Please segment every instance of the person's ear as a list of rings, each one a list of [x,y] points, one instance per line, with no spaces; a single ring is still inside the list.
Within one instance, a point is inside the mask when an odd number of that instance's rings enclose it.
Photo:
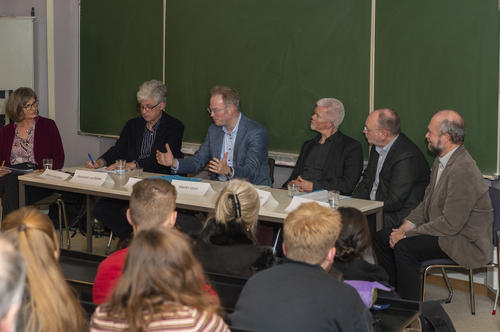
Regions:
[[[134,233],[136,232],[136,227],[131,216],[130,208],[127,208],[126,213],[126,217],[127,221],[133,229]]]
[[[284,256],[286,256],[286,252],[285,243],[282,243],[282,248]]]
[[[330,248],[327,254],[326,260],[331,263],[335,262],[334,261],[335,254],[336,252],[336,248],[334,247],[332,248]]]
[[[172,211],[168,219],[167,224],[169,228],[173,228],[175,225],[177,217],[177,211],[175,210],[173,211]]]

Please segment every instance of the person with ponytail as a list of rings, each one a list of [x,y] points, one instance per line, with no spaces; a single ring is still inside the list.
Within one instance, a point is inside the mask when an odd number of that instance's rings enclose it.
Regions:
[[[5,106],[5,111],[10,123],[0,129],[0,163],[5,166],[20,169],[27,169],[31,168],[42,169],[43,165],[43,159],[49,158],[53,160],[53,169],[59,169],[63,167],[65,156],[62,141],[56,124],[53,120],[40,116],[38,109],[39,101],[37,95],[31,88],[21,87],[10,94]],[[18,194],[17,174],[9,174],[4,181],[5,192],[2,198],[3,215],[5,216],[19,207]],[[28,196],[28,201],[34,202],[47,195],[45,190],[38,190],[32,189]]]
[[[111,297],[104,303],[98,306],[91,319],[90,326],[90,332],[109,331],[120,331],[143,332],[153,331],[214,332],[228,332],[229,330],[220,315],[221,311],[218,298],[208,293],[205,289],[206,282],[203,270],[193,254],[190,244],[185,235],[174,229],[150,228],[139,232],[133,239],[128,251],[122,275]]]
[[[256,244],[256,235],[260,203],[258,194],[254,186],[245,180],[234,179],[227,183],[216,200],[215,215],[209,217],[200,235],[195,238],[194,250],[204,269],[209,272],[248,277],[257,271],[265,269],[275,264],[275,258],[270,248],[258,246]]]
[[[59,252],[59,244],[55,230],[48,216],[31,207],[24,207],[9,214],[3,221],[1,225],[1,230],[4,234],[15,242],[26,264],[26,285],[18,318],[17,331],[36,332],[78,332],[86,330],[84,313],[74,293],[65,280],[58,262]]]

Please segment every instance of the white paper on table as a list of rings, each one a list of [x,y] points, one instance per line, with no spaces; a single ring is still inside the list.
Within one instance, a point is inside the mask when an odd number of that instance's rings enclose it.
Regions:
[[[70,174],[64,172],[47,169],[43,172],[43,173],[39,175],[39,177],[49,179],[51,179],[63,181],[67,179],[70,175]]]
[[[299,207],[302,203],[315,202],[320,205],[327,207],[329,207],[329,204],[324,202],[318,201],[317,201],[310,199],[304,198],[300,196],[294,196],[288,207],[284,210],[288,213],[292,212],[293,211]]]
[[[73,177],[69,182],[76,183],[84,184],[88,185],[101,186],[106,182],[112,181],[114,180],[110,179],[107,173],[96,172],[92,171],[81,170],[77,169]]]
[[[173,179],[171,184],[174,185],[178,193],[193,195],[198,196],[202,196],[216,194],[209,183],[190,181],[186,181]]]
[[[317,190],[319,191],[314,191],[309,193],[299,194],[298,197],[309,199],[316,201],[328,203],[328,191],[326,190]],[[339,200],[350,198],[352,196],[339,195]]]
[[[272,196],[271,192],[265,191],[264,190],[256,189],[258,193],[260,202],[260,206],[263,207],[265,206],[268,209],[272,209],[276,208],[279,204],[277,200]]]
[[[131,177],[128,180],[128,181],[124,186],[127,190],[132,191],[133,186],[137,183],[143,180],[144,179]]]

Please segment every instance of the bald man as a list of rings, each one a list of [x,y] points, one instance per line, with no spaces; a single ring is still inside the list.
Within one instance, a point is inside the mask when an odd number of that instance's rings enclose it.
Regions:
[[[429,182],[429,166],[421,150],[405,135],[400,130],[400,118],[396,112],[388,108],[375,110],[367,117],[363,131],[368,141],[372,146],[370,153],[368,165],[363,175],[363,179],[357,186],[351,196],[357,198],[384,201],[383,214],[384,212],[383,227],[391,229],[400,226],[405,217],[422,201],[425,189]],[[376,229],[374,223],[370,223],[372,232]]]
[[[405,299],[420,300],[420,263],[430,259],[449,258],[468,268],[476,268],[491,261],[493,245],[491,241],[493,214],[488,188],[476,164],[464,146],[465,126],[462,117],[455,111],[445,110],[437,112],[432,118],[425,136],[428,142],[428,149],[437,155],[431,171],[431,181],[425,192],[424,200],[408,216],[400,227],[389,232],[385,230],[377,233],[375,248],[379,262],[387,271],[398,293]]]

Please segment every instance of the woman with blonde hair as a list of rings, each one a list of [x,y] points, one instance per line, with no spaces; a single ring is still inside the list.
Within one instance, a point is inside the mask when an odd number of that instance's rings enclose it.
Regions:
[[[224,332],[230,330],[218,314],[220,310],[218,298],[206,292],[205,287],[205,279],[203,271],[193,254],[189,243],[183,234],[175,230],[148,229],[139,232],[133,240],[129,248],[122,275],[110,299],[98,307],[91,319],[90,332],[107,331],[129,331],[136,332],[159,331],[182,331],[186,332],[203,331]]]
[[[73,292],[65,281],[60,267],[58,263],[59,249],[59,244],[55,230],[51,221],[48,216],[31,207],[24,207],[9,214],[3,221],[1,225],[1,231],[16,243],[25,261],[27,281],[21,309],[18,318],[18,331],[39,332],[48,332],[85,331],[84,312]]]
[[[259,196],[253,185],[246,181],[236,179],[228,182],[217,198],[215,210],[215,216],[209,217],[201,233],[195,240],[194,251],[206,271],[246,277],[250,276],[255,272],[272,266],[276,260],[270,248],[255,245],[260,203]]]

